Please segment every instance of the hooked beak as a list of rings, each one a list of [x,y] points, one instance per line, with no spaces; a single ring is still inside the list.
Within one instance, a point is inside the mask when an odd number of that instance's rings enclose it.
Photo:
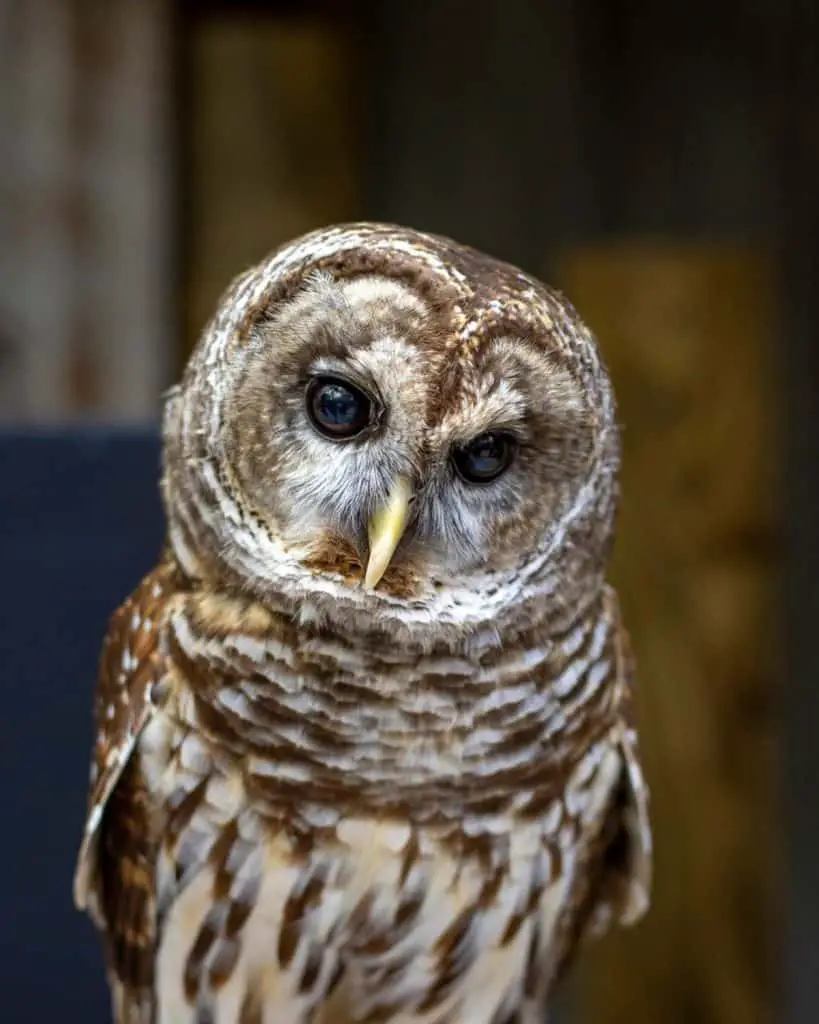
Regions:
[[[408,519],[412,490],[409,480],[405,477],[399,476],[394,482],[386,503],[373,514],[368,527],[370,552],[363,583],[365,589],[371,590],[375,588],[383,576],[405,530]]]

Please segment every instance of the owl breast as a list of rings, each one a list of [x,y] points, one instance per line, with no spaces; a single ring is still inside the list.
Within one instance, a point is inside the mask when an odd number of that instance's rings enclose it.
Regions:
[[[621,761],[612,738],[605,734],[592,743],[559,787],[541,791],[539,810],[520,813],[537,791],[526,786],[492,801],[492,776],[481,789],[486,806],[451,784],[444,759],[436,762],[434,736],[420,753],[404,755],[396,775],[414,764],[422,798],[413,802],[406,793],[353,777],[349,793],[316,753],[321,749],[302,736],[304,759],[285,755],[268,721],[264,739],[254,731],[271,708],[253,709],[250,681],[232,687],[229,699],[214,661],[210,686],[177,651],[170,696],[141,736],[139,760],[157,809],[159,849],[156,860],[158,946],[155,983],[158,1021],[344,1022],[349,1021],[461,1022],[538,1021],[569,907],[577,898],[577,882],[620,773]],[[277,686],[276,667],[265,661],[267,684]],[[202,696],[221,692],[221,703]],[[236,646],[251,651],[249,640]]]

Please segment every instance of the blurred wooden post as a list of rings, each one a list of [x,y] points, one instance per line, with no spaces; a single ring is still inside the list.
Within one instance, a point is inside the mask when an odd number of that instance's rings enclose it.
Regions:
[[[776,684],[779,482],[774,473],[780,388],[771,364],[773,268],[764,253],[733,245],[634,241],[574,249],[562,258],[557,280],[598,335],[615,381],[624,427],[623,499],[614,573],[638,657],[639,712],[647,770],[652,787],[656,846],[656,885],[651,916],[632,933],[618,932],[583,959],[574,987],[581,1024],[760,1024],[773,1018],[780,927],[776,916],[779,816],[774,796],[778,782],[776,744],[779,696]]]
[[[159,408],[158,395],[168,381],[169,351],[173,346],[172,179],[173,152],[168,130],[173,103],[170,67],[170,0],[142,0],[138,3],[102,4],[79,0],[0,0],[0,196],[4,237],[0,252],[0,420],[63,421],[85,416],[115,420],[150,420]]]
[[[186,111],[186,349],[193,345],[231,279],[279,244],[306,231],[357,216],[358,177],[354,77],[355,56],[351,35],[343,23],[320,15],[287,16],[276,13],[236,12],[227,3],[199,16],[194,6],[183,29],[188,107]]]

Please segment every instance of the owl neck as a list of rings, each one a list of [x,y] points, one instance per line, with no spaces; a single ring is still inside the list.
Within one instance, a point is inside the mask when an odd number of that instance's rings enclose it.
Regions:
[[[602,567],[595,554],[574,546],[572,560],[556,558],[539,569],[537,575],[529,579],[520,574],[460,580],[443,590],[401,601],[365,592],[359,585],[338,575],[317,573],[278,551],[271,551],[266,559],[244,552],[238,543],[220,544],[195,517],[190,517],[197,530],[182,518],[171,515],[169,545],[182,572],[202,591],[226,595],[252,594],[255,601],[303,637],[334,637],[375,659],[381,652],[389,665],[401,660],[411,666],[429,654],[453,654],[475,660],[501,648],[540,648],[559,641],[576,622],[593,612],[605,584]]]
[[[170,617],[168,632],[170,657],[195,694],[199,725],[228,751],[251,750],[263,787],[266,779],[274,788],[269,799],[318,808],[324,815],[367,806],[384,813],[399,805],[409,814],[457,815],[470,805],[506,807],[512,799],[520,809],[547,799],[564,772],[610,724],[608,685],[613,670],[612,629],[603,594],[581,613],[565,621],[561,633],[521,632],[514,646],[474,643],[422,652],[406,650],[379,632],[352,634],[318,621],[300,621],[288,612],[224,590],[193,584]]]

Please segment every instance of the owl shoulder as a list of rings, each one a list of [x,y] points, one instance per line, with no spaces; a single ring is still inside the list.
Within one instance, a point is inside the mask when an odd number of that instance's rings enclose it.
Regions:
[[[165,657],[161,641],[162,629],[171,599],[186,587],[185,578],[170,555],[165,553],[158,564],[111,616],[101,652],[94,706],[95,738],[90,771],[89,797],[85,825],[74,879],[74,899],[79,909],[87,909],[101,925],[97,888],[97,868],[100,827],[112,794],[126,771],[141,734],[158,706],[160,685],[166,673]]]
[[[613,667],[613,696],[616,712],[616,723],[613,738],[621,759],[621,773],[601,835],[601,852],[598,897],[589,930],[592,935],[604,931],[610,922],[628,926],[640,919],[648,909],[651,889],[653,852],[649,812],[649,788],[644,775],[637,734],[635,710],[635,676],[636,664],[629,634],[624,624],[616,591],[606,586],[604,601],[613,629],[614,662]]]

